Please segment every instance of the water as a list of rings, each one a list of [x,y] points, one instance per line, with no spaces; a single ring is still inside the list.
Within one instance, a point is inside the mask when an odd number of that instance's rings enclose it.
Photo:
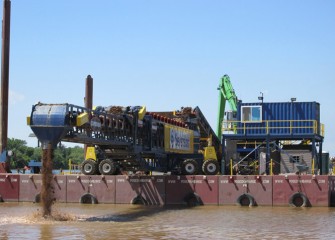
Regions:
[[[45,219],[40,216],[41,206],[30,203],[0,203],[0,239],[81,239],[179,239],[284,239],[335,239],[334,229],[335,225],[335,208],[314,208],[266,207],[210,206],[203,206],[191,208],[179,207],[153,207],[133,205],[123,205],[101,204],[96,205],[62,204],[58,203],[52,206],[53,214],[58,216],[58,220]]]

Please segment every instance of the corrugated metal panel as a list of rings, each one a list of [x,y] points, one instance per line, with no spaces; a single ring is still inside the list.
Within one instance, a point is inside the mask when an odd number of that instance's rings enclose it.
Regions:
[[[297,165],[304,165],[308,167],[308,173],[311,173],[312,167],[312,155],[311,151],[307,150],[284,150],[286,151],[281,154],[281,162],[280,166],[281,168],[280,172],[283,173],[294,173],[298,171]],[[291,161],[292,157],[294,157],[294,156],[299,158],[299,162],[295,163]]]
[[[311,134],[315,133],[320,134],[320,105],[316,102],[276,102],[274,103],[240,103],[238,107],[237,119],[242,122],[237,123],[238,132],[236,133],[249,135],[256,134]],[[253,107],[260,106],[262,110],[262,122],[243,122],[242,107],[249,106]],[[314,125],[318,128],[315,130]]]
[[[67,105],[65,104],[47,104],[43,105],[36,105],[33,112],[32,119],[32,124],[36,126],[42,125],[45,126],[64,126],[66,117]]]
[[[31,120],[31,128],[34,133],[42,144],[46,144],[49,143],[53,144],[57,144],[60,139],[65,135],[67,130],[66,127],[67,126],[66,121],[68,119],[67,114],[67,104],[37,104],[33,109]]]

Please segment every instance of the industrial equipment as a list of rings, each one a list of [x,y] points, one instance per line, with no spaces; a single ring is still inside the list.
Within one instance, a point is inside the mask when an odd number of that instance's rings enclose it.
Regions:
[[[263,102],[246,103],[238,102],[237,111],[237,121],[228,121],[223,124],[222,144],[223,148],[224,156],[221,162],[225,167],[227,172],[227,167],[235,169],[240,174],[260,174],[299,173],[304,172],[313,173],[315,168],[320,169],[324,161],[322,159],[322,144],[324,136],[323,125],[320,121],[320,104],[316,102]]]
[[[230,81],[230,79],[228,75],[224,75],[221,79],[220,84],[218,89],[219,91],[219,101],[218,118],[218,122],[216,134],[220,137],[222,133],[222,126],[224,118],[224,115],[227,115],[227,121],[236,121],[237,106],[238,100],[234,90]],[[227,102],[228,102],[230,107],[230,111],[225,111],[226,103]]]
[[[89,175],[99,174],[112,175],[131,172],[135,173],[140,172],[147,173],[153,171],[176,174],[193,175],[200,173],[213,176],[219,172],[218,158],[220,158],[221,143],[198,107],[194,108],[186,107],[178,111],[164,112],[147,112],[145,107],[138,106],[128,107],[113,106],[90,109],[70,104],[48,104],[38,103],[32,107],[31,115],[27,120],[34,133],[41,143],[44,149],[51,145],[55,147],[59,141],[87,144],[86,157],[82,164],[82,173]]]
[[[313,102],[296,102],[296,98],[292,98],[290,102],[267,103],[263,101],[263,95],[257,99],[261,102],[249,103],[242,103],[236,96],[228,75],[224,75],[220,81],[219,108],[218,116],[217,135],[222,140],[223,156],[221,160],[221,173],[226,174],[227,172],[245,175],[258,174],[273,174],[301,172],[301,169],[310,169],[313,174],[314,168],[326,165],[322,159],[323,126],[320,122],[320,107],[319,103]],[[231,110],[226,112],[225,107],[228,101]]]

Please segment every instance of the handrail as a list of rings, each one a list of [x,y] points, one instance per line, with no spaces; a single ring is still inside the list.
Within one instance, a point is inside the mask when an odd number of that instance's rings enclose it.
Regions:
[[[78,174],[79,171],[80,173],[80,169],[81,165],[79,164],[73,164],[71,159],[68,160],[69,169],[68,174]]]
[[[239,134],[245,134],[249,133],[253,131],[257,132],[259,134],[270,134],[274,133],[291,134],[299,133],[318,134],[324,137],[324,124],[319,123],[315,120],[269,120],[256,122],[236,121],[232,121],[224,120],[222,126],[222,132],[231,132]]]
[[[257,146],[250,152],[248,154],[235,164],[234,163],[233,168],[240,164],[242,162],[247,158],[248,158],[249,154],[250,155],[260,147],[263,145],[261,144]]]

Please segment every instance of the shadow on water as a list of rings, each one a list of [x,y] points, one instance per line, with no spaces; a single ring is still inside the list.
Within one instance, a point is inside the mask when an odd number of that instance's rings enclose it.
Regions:
[[[93,222],[126,222],[137,221],[144,217],[148,217],[168,211],[175,211],[189,209],[191,208],[188,206],[178,205],[176,206],[164,206],[160,207],[156,206],[140,206],[129,211],[122,213],[116,213],[99,216],[90,217],[86,218],[79,219],[80,221]]]
[[[126,222],[137,221],[144,217],[148,217],[168,211],[175,211],[188,209],[204,205],[204,204],[201,198],[195,191],[196,187],[195,185],[196,181],[195,176],[168,176],[161,179],[160,175],[155,178],[145,176],[131,176],[127,182],[122,186],[137,197],[134,197],[131,201],[132,205],[136,205],[136,207],[121,213],[116,213],[79,219],[80,221],[95,222]]]
[[[172,176],[169,178],[172,182],[167,188],[173,189],[169,191],[175,193],[170,195],[170,201],[174,203],[170,205],[156,205],[161,204],[162,199],[166,200],[164,195],[168,192],[165,185],[166,178],[162,181],[157,181],[158,178],[135,176],[129,177],[129,191],[134,193],[135,198],[130,202],[134,205],[138,205],[134,208],[122,213],[115,213],[106,215],[84,218],[78,220],[90,222],[124,222],[137,221],[144,217],[148,217],[168,211],[175,211],[188,209],[204,205],[202,200],[199,195],[195,193],[194,176],[190,176],[189,179],[185,176]],[[184,180],[185,184],[179,184]],[[177,184],[179,188],[175,188]]]

